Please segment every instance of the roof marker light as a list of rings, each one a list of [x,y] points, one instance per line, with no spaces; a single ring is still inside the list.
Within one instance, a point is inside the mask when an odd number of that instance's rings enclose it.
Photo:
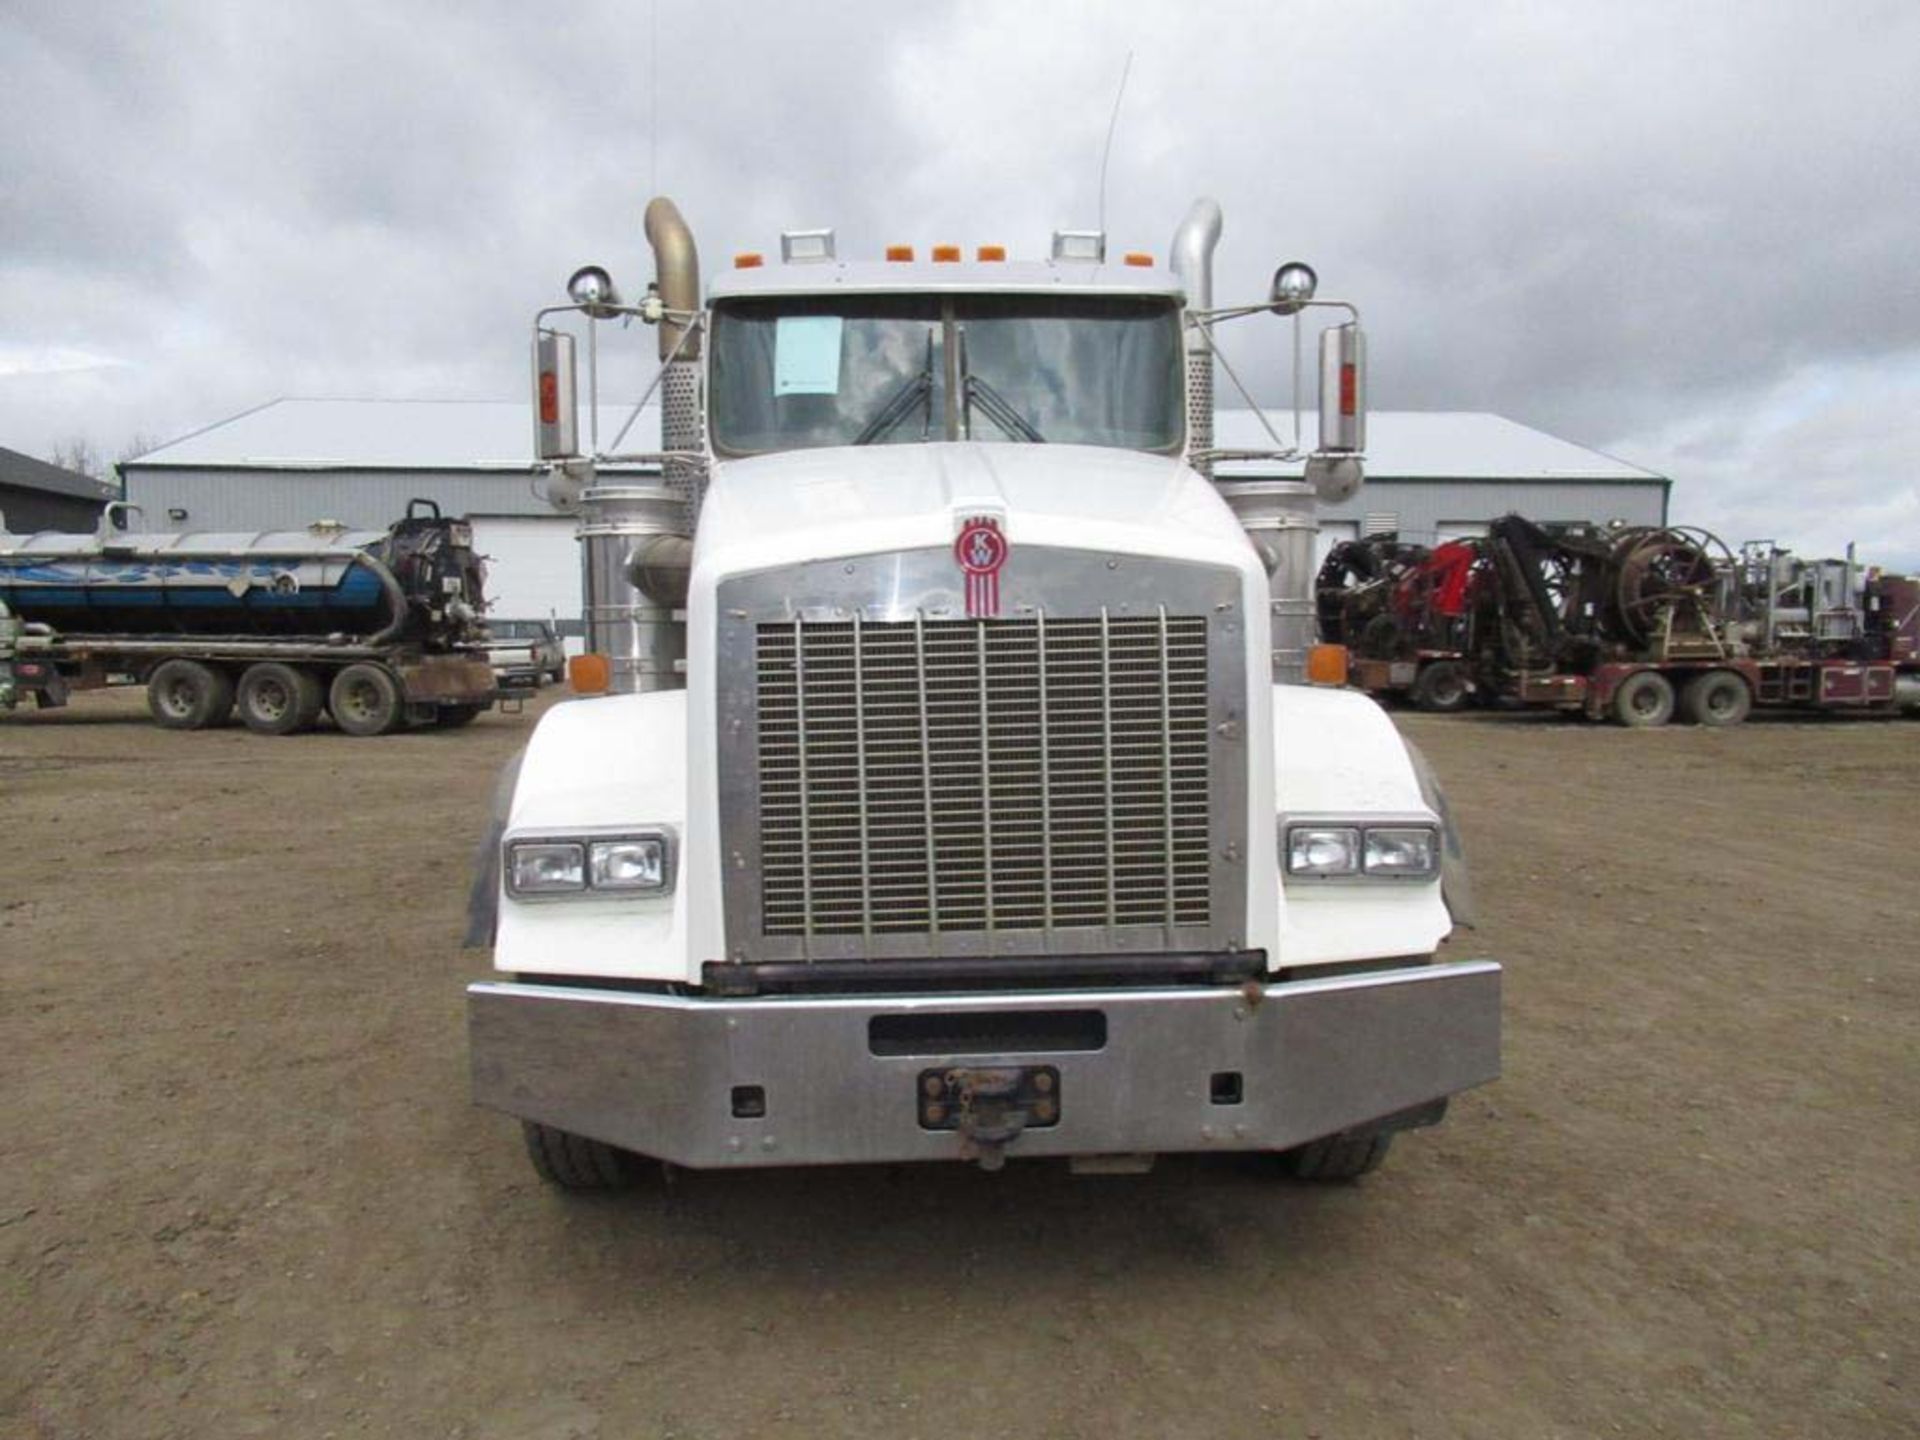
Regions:
[[[785,231],[781,235],[782,263],[831,262],[835,257],[835,235],[832,228]]]
[[[962,256],[961,246],[954,244],[937,244],[931,248],[931,260],[935,263],[956,263],[960,261]]]
[[[987,244],[977,247],[976,256],[977,261],[985,263],[998,262],[1004,262],[1007,257],[1006,246],[997,244]]]
[[[1133,267],[1151,267],[1154,263],[1152,254],[1144,252],[1127,252],[1124,257],[1124,264]]]
[[[1068,262],[1103,263],[1105,259],[1105,235],[1103,231],[1067,231],[1054,231],[1051,254],[1054,262]]]
[[[734,258],[734,268],[739,269],[761,268],[764,263],[764,256],[758,252],[742,252],[736,254]]]
[[[889,262],[912,262],[914,258],[914,250],[911,245],[899,244],[892,244],[885,247],[885,259]]]

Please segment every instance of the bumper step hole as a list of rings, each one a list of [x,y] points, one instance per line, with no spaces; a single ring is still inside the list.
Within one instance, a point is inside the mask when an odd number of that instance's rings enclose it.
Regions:
[[[734,1118],[749,1119],[765,1118],[767,1111],[765,1089],[761,1086],[735,1086],[731,1092],[731,1112]]]
[[[1213,1072],[1210,1082],[1210,1098],[1213,1105],[1240,1105],[1244,1098],[1244,1085],[1242,1072],[1237,1071]]]
[[[1096,1010],[919,1012],[877,1015],[869,1019],[869,1050],[874,1056],[1005,1055],[1056,1052],[1096,1052],[1105,1048],[1107,1037],[1106,1015]]]

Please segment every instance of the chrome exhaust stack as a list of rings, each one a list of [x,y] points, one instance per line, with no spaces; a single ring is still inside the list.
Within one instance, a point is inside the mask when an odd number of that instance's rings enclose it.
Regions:
[[[1220,204],[1207,196],[1196,200],[1174,234],[1170,247],[1170,266],[1183,283],[1189,312],[1203,312],[1212,308],[1212,258],[1224,225]],[[1215,394],[1213,350],[1204,327],[1189,324],[1186,338],[1188,387],[1188,447],[1191,455],[1209,451],[1214,445]],[[1208,479],[1214,478],[1211,458],[1198,458],[1193,467]]]
[[[1195,202],[1173,236],[1170,264],[1186,291],[1189,460],[1195,470],[1209,480],[1233,510],[1269,575],[1272,677],[1276,683],[1305,683],[1316,631],[1314,562],[1318,503],[1340,503],[1360,487],[1365,440],[1365,349],[1356,309],[1346,301],[1316,299],[1317,277],[1310,266],[1294,261],[1280,267],[1264,301],[1216,310],[1213,306],[1212,257],[1224,225],[1219,204],[1204,196]],[[1283,442],[1223,355],[1216,356],[1212,335],[1215,322],[1261,314],[1292,317],[1295,327],[1295,395],[1293,443]],[[1318,441],[1312,453],[1303,453],[1299,416],[1300,312],[1310,306],[1331,306],[1347,312],[1349,320],[1322,333],[1320,365],[1321,413]],[[1274,446],[1270,451],[1225,452],[1215,445],[1215,358],[1260,420]],[[1301,480],[1219,478],[1214,462],[1221,459],[1267,460],[1303,466]]]
[[[685,606],[692,559],[692,534],[704,488],[706,468],[699,362],[701,331],[698,259],[690,229],[671,200],[657,196],[646,209],[644,229],[655,256],[656,279],[643,303],[624,303],[606,270],[585,266],[568,281],[572,304],[541,310],[534,336],[535,454],[546,467],[547,497],[556,508],[578,515],[586,649],[604,664],[583,668],[579,682],[620,694],[684,688]],[[600,448],[596,323],[616,318],[658,324],[661,371],[612,442],[613,454]],[[558,312],[579,315],[587,321],[590,445],[579,443],[574,336],[544,323]],[[661,454],[621,453],[620,442],[656,387],[662,395]],[[660,479],[606,475],[600,466],[658,461]]]
[[[661,361],[662,447],[669,457],[705,452],[704,418],[700,382],[700,333],[698,327],[663,316],[659,323],[659,357]],[[660,195],[649,202],[644,219],[644,231],[655,256],[657,296],[668,312],[691,313],[700,309],[699,270],[696,245],[689,227],[672,199]],[[664,483],[683,499],[686,514],[681,533],[691,536],[695,531],[706,478],[704,464],[670,457],[663,464]]]

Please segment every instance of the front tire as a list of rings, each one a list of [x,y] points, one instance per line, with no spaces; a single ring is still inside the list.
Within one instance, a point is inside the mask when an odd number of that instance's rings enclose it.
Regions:
[[[1612,710],[1615,719],[1624,726],[1631,728],[1648,728],[1666,724],[1672,717],[1676,705],[1673,685],[1658,671],[1644,670],[1629,675],[1614,692]]]
[[[523,1133],[530,1162],[542,1180],[562,1190],[577,1193],[603,1193],[630,1188],[640,1178],[639,1156],[593,1139],[531,1121],[522,1121]]]
[[[1393,1132],[1329,1135],[1281,1153],[1279,1159],[1284,1172],[1297,1179],[1319,1183],[1348,1183],[1378,1168],[1390,1151]]]
[[[347,666],[338,672],[331,683],[328,706],[340,731],[353,736],[374,736],[386,734],[398,728],[405,719],[406,709],[399,681],[384,665],[363,662]]]
[[[244,725],[258,734],[284,735],[311,728],[323,709],[324,691],[319,679],[307,671],[277,662],[264,662],[249,667],[242,675],[236,694],[237,710]]]
[[[223,722],[232,710],[235,692],[234,682],[226,672],[197,661],[171,658],[156,667],[147,680],[147,699],[152,718],[163,728],[182,730],[205,729]]]

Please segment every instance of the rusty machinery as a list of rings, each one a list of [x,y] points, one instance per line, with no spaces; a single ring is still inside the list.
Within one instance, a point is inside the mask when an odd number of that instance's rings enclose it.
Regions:
[[[1346,542],[1331,549],[1316,578],[1316,604],[1323,640],[1345,645],[1354,659],[1354,675],[1364,687],[1378,691],[1406,691],[1420,708],[1445,711],[1464,707],[1474,691],[1476,614],[1483,606],[1483,542],[1475,538],[1452,540],[1431,549],[1387,534]]]

